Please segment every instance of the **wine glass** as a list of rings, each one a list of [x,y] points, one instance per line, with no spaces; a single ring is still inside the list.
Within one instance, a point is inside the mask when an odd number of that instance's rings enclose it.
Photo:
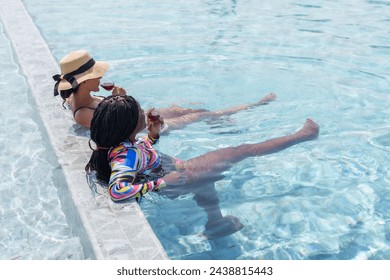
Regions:
[[[160,116],[161,117],[158,111],[153,108],[147,112],[147,119],[148,117],[149,121],[154,122],[160,120]],[[165,122],[161,124],[160,133],[164,132],[168,127],[168,126]]]
[[[114,90],[112,89],[115,87],[115,83],[111,81],[103,81],[105,82],[101,82],[100,85],[103,88],[108,91]]]

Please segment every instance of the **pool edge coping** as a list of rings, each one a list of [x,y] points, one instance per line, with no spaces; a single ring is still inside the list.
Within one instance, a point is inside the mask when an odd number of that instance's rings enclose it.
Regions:
[[[66,215],[71,227],[75,231],[83,246],[87,258],[98,259],[168,259],[167,254],[146,219],[138,204],[120,205],[111,202],[107,196],[101,195],[96,197],[88,187],[85,177],[84,166],[88,160],[90,153],[85,136],[81,136],[76,133],[73,119],[69,111],[61,110],[60,100],[52,96],[54,82],[51,76],[59,71],[58,66],[46,42],[30,16],[21,0],[15,0],[5,5],[5,0],[1,0],[0,13],[4,27],[4,31],[11,42],[13,52],[26,80],[28,89],[32,94],[39,115],[59,164],[55,171],[54,179],[58,188],[65,188],[58,191],[66,197],[59,197],[64,200],[67,196],[73,200],[70,205],[61,201]]]

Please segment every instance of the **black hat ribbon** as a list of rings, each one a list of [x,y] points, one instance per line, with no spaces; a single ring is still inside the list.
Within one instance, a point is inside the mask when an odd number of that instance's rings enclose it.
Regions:
[[[57,74],[53,76],[52,77],[55,82],[56,80],[56,84],[54,86],[54,96],[55,96],[59,95],[58,88],[60,81],[64,79],[70,83],[72,88],[73,89],[77,88],[78,84],[79,85],[77,81],[74,77],[75,76],[83,73],[90,69],[95,63],[94,59],[92,57],[89,61],[84,64],[74,71],[71,72],[64,75]]]

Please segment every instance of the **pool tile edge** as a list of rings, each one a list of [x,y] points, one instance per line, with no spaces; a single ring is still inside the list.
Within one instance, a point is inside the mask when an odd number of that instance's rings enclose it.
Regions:
[[[59,71],[57,64],[48,47],[20,0],[9,1],[0,0],[0,13],[4,26],[5,31],[10,39],[16,56],[22,71],[27,79],[29,89],[34,97],[37,109],[57,158],[58,158],[59,164],[54,180],[59,187],[68,189],[61,192],[64,197],[69,196],[72,200],[71,204],[63,203],[64,211],[71,223],[72,228],[76,228],[85,251],[94,251],[86,254],[86,258],[107,259],[168,259],[166,253],[137,204],[133,205],[133,211],[129,212],[127,217],[123,215],[123,210],[110,202],[109,198],[103,195],[96,198],[88,187],[83,167],[88,160],[90,153],[87,143],[88,139],[75,133],[75,126],[69,111],[61,110],[60,100],[52,96],[53,82],[51,76]],[[147,239],[142,235],[131,234],[131,218],[142,222],[142,231],[146,233]],[[146,243],[144,249],[140,250],[138,244]]]

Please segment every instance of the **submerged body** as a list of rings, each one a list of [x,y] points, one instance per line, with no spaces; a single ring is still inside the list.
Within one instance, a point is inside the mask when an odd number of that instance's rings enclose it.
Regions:
[[[239,231],[243,226],[234,216],[223,216],[219,207],[219,199],[214,187],[215,180],[221,177],[223,172],[227,170],[234,164],[249,157],[260,156],[280,151],[298,143],[315,139],[319,132],[319,127],[312,119],[307,119],[303,127],[295,133],[258,143],[246,144],[219,149],[188,160],[183,161],[159,153],[153,146],[159,140],[160,121],[146,123],[144,112],[133,98],[129,96],[112,96],[103,100],[95,112],[91,129],[91,138],[97,144],[97,148],[93,153],[90,162],[87,166],[87,170],[96,170],[98,177],[108,183],[110,196],[115,201],[121,201],[134,198],[138,201],[145,193],[164,189],[172,197],[189,192],[193,193],[197,204],[205,210],[208,218],[205,234],[208,238],[216,238]],[[137,138],[137,134],[147,126],[149,134],[143,138]],[[121,110],[126,111],[122,116]]]

